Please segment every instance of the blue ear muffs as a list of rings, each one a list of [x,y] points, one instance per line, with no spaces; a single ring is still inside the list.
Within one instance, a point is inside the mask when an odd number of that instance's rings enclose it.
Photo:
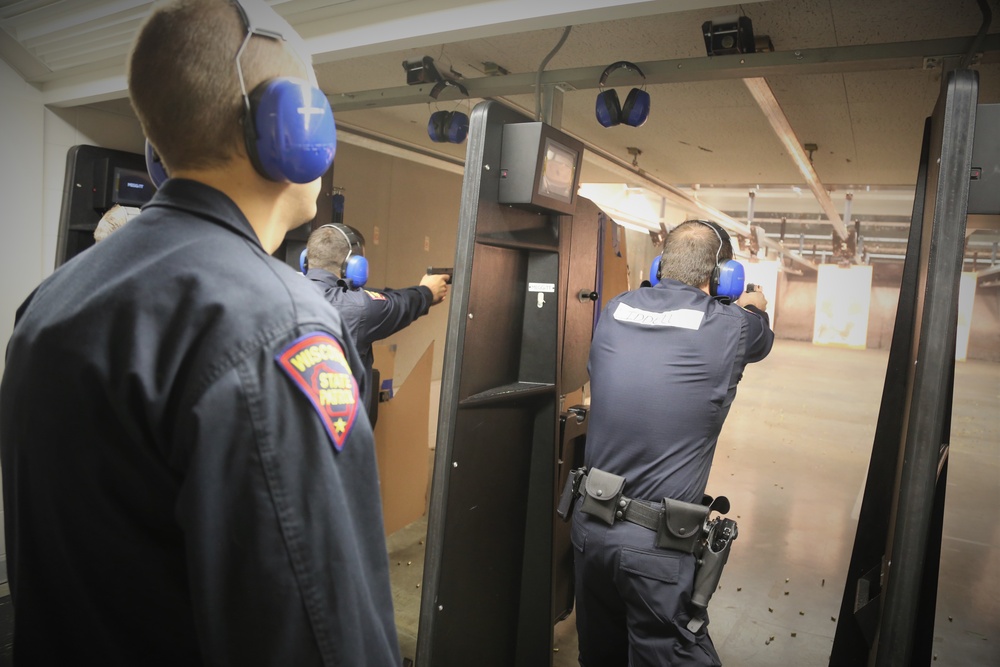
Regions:
[[[638,127],[644,124],[648,117],[650,108],[650,98],[649,93],[642,89],[633,88],[628,95],[625,102],[622,106],[621,113],[621,119],[622,123],[629,126]]]
[[[450,112],[444,111],[437,111],[432,113],[428,121],[427,132],[432,141],[438,143],[446,142],[445,129],[447,117]]]
[[[456,111],[435,111],[431,116],[428,122],[428,134],[432,141],[439,143],[452,143],[459,144],[465,141],[469,128],[469,118],[466,114]],[[440,93],[450,87],[456,88],[467,98],[469,93],[463,84],[449,79],[442,79],[435,84],[429,94],[434,100],[438,100]]]
[[[335,224],[324,225],[320,228],[332,228],[338,230],[344,237],[348,245],[348,253],[340,267],[341,277],[348,289],[357,289],[362,287],[366,284],[369,273],[369,266],[367,260],[364,256],[364,241],[359,232],[349,226],[335,223]]]
[[[469,119],[467,115],[461,112],[441,111],[436,111],[431,116],[428,122],[428,134],[432,141],[440,143],[452,143],[459,144],[465,141],[469,127]]]
[[[349,289],[354,289],[363,287],[367,281],[369,273],[369,266],[366,258],[362,256],[352,255],[345,261],[345,265],[343,271],[343,278],[347,284]]]
[[[596,102],[596,116],[599,123],[604,127],[611,127],[620,124],[621,115],[621,105],[616,91],[613,89],[606,91],[601,91],[598,96]]]
[[[728,302],[737,300],[744,293],[745,279],[745,269],[741,263],[732,259],[724,260],[719,259],[724,244],[731,244],[730,238],[725,229],[716,223],[709,221],[698,220],[698,222],[712,228],[719,240],[716,265],[712,272],[709,286],[711,295],[722,298]]]
[[[737,300],[744,293],[745,279],[745,269],[741,263],[732,259],[720,260],[721,251],[725,244],[731,244],[730,237],[724,228],[714,222],[701,220],[693,220],[711,228],[719,239],[719,245],[716,256],[716,264],[712,271],[709,281],[709,291],[711,296],[718,297],[727,303]],[[650,268],[650,283],[655,286],[662,280],[661,262],[662,258],[662,253],[654,258]]]
[[[712,284],[714,287],[712,291],[713,296],[723,297],[732,301],[736,300],[744,293],[745,279],[745,271],[743,266],[740,262],[733,260],[726,260],[716,266],[713,272]]]
[[[304,276],[308,271],[308,267],[307,248],[303,248],[300,254],[299,261],[299,265],[300,271]]]
[[[278,182],[309,183],[321,177],[332,164],[336,149],[336,130],[334,118],[328,101],[324,94],[307,81],[291,78],[277,78],[263,82],[250,94],[244,124],[245,142],[250,159],[258,173],[270,180]]]
[[[156,152],[148,138],[145,142],[145,160],[147,171],[154,185],[158,190],[168,178],[168,175],[160,157]]]
[[[613,89],[605,91],[604,86],[609,76],[618,69],[625,69],[636,73],[645,80],[645,76],[639,67],[633,63],[626,61],[618,61],[608,66],[603,72],[600,78],[599,85],[601,91],[597,96],[595,112],[598,122],[604,127],[612,127],[621,124],[638,127],[645,123],[648,118],[650,107],[650,95],[642,88],[632,88],[626,98],[625,103],[621,105],[617,92]]]
[[[658,254],[652,261],[649,272],[649,280],[652,286],[656,285],[661,281],[660,263],[661,265],[662,254]]]
[[[236,0],[234,4],[246,29],[246,35],[235,57],[235,63],[244,103],[243,129],[248,156],[257,172],[267,179],[277,182],[308,183],[320,178],[332,164],[336,147],[336,128],[331,108],[325,95],[312,82],[288,77],[273,78],[260,83],[248,96],[240,59],[252,35],[278,40],[284,40],[280,26],[266,25],[278,17],[266,6],[268,17],[254,9],[252,22],[247,10]]]

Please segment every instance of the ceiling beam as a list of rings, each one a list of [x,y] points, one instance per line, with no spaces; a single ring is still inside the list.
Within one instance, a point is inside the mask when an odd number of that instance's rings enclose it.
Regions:
[[[649,85],[683,82],[743,79],[780,75],[839,73],[861,71],[884,71],[904,69],[923,69],[926,62],[940,62],[941,58],[963,54],[968,50],[969,38],[944,39],[871,45],[822,48],[791,51],[653,61],[637,63],[645,74],[645,82]],[[328,94],[334,112],[427,103],[433,84]],[[483,99],[534,93],[536,72],[516,74],[461,79],[470,97]],[[605,66],[596,66],[544,71],[541,79],[542,85],[557,85],[566,90],[596,89]],[[987,35],[983,43],[984,61],[1000,60],[1000,34]],[[400,67],[400,81],[406,78]],[[457,95],[452,91],[446,91],[444,95]]]
[[[326,2],[317,2],[311,10],[301,11],[299,6],[307,4],[300,1],[276,5],[277,11],[285,16],[306,41],[316,63],[324,63],[388,52],[432,48],[448,43],[553,28],[685,11],[704,11],[710,15],[719,13],[716,9],[730,4],[725,0],[478,0],[472,2],[465,0],[358,0],[344,4],[345,11],[331,10]]]
[[[761,77],[744,79],[744,83],[762,111],[816,198],[840,239],[847,239],[849,233],[828,192],[820,180],[812,165],[812,161],[798,139],[766,80]]]

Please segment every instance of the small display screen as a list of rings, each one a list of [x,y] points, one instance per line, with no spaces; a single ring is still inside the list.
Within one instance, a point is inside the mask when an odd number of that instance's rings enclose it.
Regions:
[[[576,151],[570,149],[549,138],[546,138],[540,178],[539,177],[538,194],[549,197],[571,204],[573,200],[577,156]]]
[[[113,203],[129,206],[141,206],[150,200],[156,189],[147,173],[143,171],[119,167],[115,167],[111,199]]]

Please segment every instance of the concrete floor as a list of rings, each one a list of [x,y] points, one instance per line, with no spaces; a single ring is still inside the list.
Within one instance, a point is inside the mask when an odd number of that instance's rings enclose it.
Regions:
[[[710,630],[724,664],[732,666],[828,665],[873,440],[888,355],[886,351],[834,349],[781,340],[766,361],[748,368],[719,443],[707,493],[729,496],[740,531],[719,590],[710,604]],[[972,361],[957,364],[949,479],[934,645],[935,665],[959,667],[1000,665],[1000,487],[1000,364]],[[397,623],[404,657],[415,657],[426,528],[426,517],[389,537],[390,563]],[[553,667],[577,665],[576,634],[572,616],[555,628]]]

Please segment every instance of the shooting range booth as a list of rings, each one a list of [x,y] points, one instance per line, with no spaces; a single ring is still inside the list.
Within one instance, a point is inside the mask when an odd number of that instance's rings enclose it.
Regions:
[[[94,232],[104,214],[113,206],[142,207],[154,196],[157,187],[147,169],[146,155],[84,144],[71,147],[67,155],[56,247],[55,269],[95,244]],[[321,191],[317,199],[317,214],[314,219],[290,231],[273,255],[293,268],[299,269],[299,258],[313,229],[330,222],[338,222],[333,183],[334,168],[332,164],[322,177]]]
[[[556,516],[557,495],[570,471],[581,463],[587,415],[583,407],[562,408],[563,397],[585,384],[587,359],[599,300],[597,276],[604,215],[593,203],[577,195],[583,144],[553,128],[493,101],[479,103],[471,117],[442,380],[437,442],[429,510],[416,665],[427,666],[535,667],[552,663],[553,625],[573,609],[573,574],[569,527]]]
[[[926,121],[904,267],[881,404],[853,549],[829,665],[837,667],[930,665],[932,660],[935,614],[947,480],[955,367],[959,290],[968,226],[995,223],[1000,210],[1000,192],[995,183],[1000,174],[1000,105],[978,105],[978,72],[959,68],[942,76],[943,87],[933,114]]]

